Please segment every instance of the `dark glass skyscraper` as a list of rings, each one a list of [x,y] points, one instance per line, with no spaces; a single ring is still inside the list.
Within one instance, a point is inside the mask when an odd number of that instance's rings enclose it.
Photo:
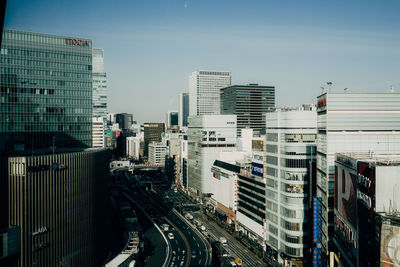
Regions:
[[[0,85],[0,152],[7,152],[12,154],[43,153],[54,150],[59,151],[75,148],[82,148],[91,147],[92,143],[92,40],[4,29],[0,55],[1,74]]]
[[[235,85],[227,87],[221,89],[220,104],[221,102],[221,115],[228,114],[232,114],[237,115],[237,133],[239,137],[241,134],[241,129],[248,128],[259,131],[265,131],[265,113],[271,108],[275,106],[275,86],[260,86],[257,84],[250,84],[248,85]]]

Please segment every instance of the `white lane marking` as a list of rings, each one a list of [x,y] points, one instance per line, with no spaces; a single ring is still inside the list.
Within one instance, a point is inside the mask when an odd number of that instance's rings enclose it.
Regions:
[[[198,245],[200,244],[196,243],[198,247],[200,246]]]
[[[193,240],[195,240],[194,236],[193,238],[192,236]]]

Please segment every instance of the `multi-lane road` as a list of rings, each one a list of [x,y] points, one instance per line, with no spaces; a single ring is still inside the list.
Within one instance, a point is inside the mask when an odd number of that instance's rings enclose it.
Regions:
[[[190,267],[188,266],[205,267],[210,266],[211,259],[210,248],[206,240],[196,229],[192,229],[190,225],[184,218],[173,209],[172,205],[165,204],[163,199],[155,192],[151,190],[147,190],[140,187],[136,177],[124,172],[125,177],[131,184],[133,189],[130,198],[141,206],[140,207],[152,220],[158,227],[159,229],[163,229],[162,225],[167,224],[170,226],[168,230],[163,232],[167,245],[166,261],[162,264],[166,266],[176,267],[180,266]],[[153,257],[156,258],[160,255],[152,255],[149,262],[151,263]],[[172,233],[174,237],[170,238],[168,233]],[[152,264],[146,264],[146,266],[153,266]]]
[[[196,220],[200,221],[206,227],[208,235],[215,241],[218,241],[220,237],[226,238],[227,242],[227,246],[224,246],[225,250],[228,252],[229,256],[236,258],[241,258],[243,262],[241,266],[255,267],[266,266],[266,264],[259,259],[255,254],[250,251],[232,236],[217,224],[213,221],[207,219],[206,215],[205,215],[200,212],[194,212],[193,215]]]

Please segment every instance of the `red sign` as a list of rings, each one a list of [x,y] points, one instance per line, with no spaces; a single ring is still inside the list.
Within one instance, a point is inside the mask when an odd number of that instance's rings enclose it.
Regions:
[[[82,40],[69,38],[65,38],[65,44],[70,45],[87,46],[89,46],[89,44],[87,40]]]
[[[321,98],[323,99],[319,99],[317,103],[317,106],[320,107],[326,106],[326,98]]]
[[[116,131],[116,136],[120,136],[120,131]]]

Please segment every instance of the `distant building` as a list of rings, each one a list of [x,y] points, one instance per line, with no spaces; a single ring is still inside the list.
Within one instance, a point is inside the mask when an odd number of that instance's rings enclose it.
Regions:
[[[93,69],[92,67],[93,75],[93,84],[92,82],[93,91],[92,95],[93,101],[93,117],[102,117],[105,126],[107,122],[107,81],[106,74],[104,70],[104,53],[103,49],[93,48],[92,53],[93,57],[92,61]]]
[[[118,123],[120,128],[120,129],[125,130],[130,129],[133,123],[133,116],[132,114],[124,113],[120,113],[116,114],[116,123]]]
[[[189,79],[189,116],[198,115],[220,115],[220,89],[231,85],[231,73],[223,71],[195,71],[190,74]]]
[[[266,124],[265,121],[265,113],[275,106],[275,86],[260,86],[257,84],[250,84],[248,85],[235,85],[223,88],[220,91],[220,110],[221,114],[232,114],[237,115],[237,133],[239,137],[241,129],[248,128],[252,129],[260,133],[265,131]]]
[[[137,137],[127,137],[126,140],[127,144],[126,145],[126,156],[131,158],[135,160],[139,160],[140,158],[140,144],[141,140],[140,136],[135,136]]]
[[[175,126],[178,126],[178,111],[173,110],[169,110],[166,115],[166,129],[171,128]]]
[[[103,148],[105,145],[104,125],[104,121],[102,117],[93,117],[92,126],[92,131],[93,137],[92,146],[95,148]]]
[[[165,132],[165,128],[164,123],[145,123],[144,126],[144,157],[148,158],[148,145],[153,142],[161,142],[162,138],[162,133]]]
[[[188,123],[187,119],[189,115],[189,94],[187,93],[181,93],[179,94],[178,105],[178,124],[181,129],[183,128],[181,127],[187,127]]]
[[[167,154],[167,150],[168,148],[165,143],[159,142],[160,143],[152,142],[154,143],[150,143],[148,147],[149,151],[149,153],[148,162],[151,164],[156,164],[165,165],[165,158]]]
[[[400,232],[400,154],[343,153],[336,155],[334,171],[335,175],[334,190],[334,234],[332,239],[334,247],[335,257],[334,256],[336,266],[399,266]]]
[[[346,153],[350,152],[365,153],[371,152],[377,154],[400,153],[400,122],[399,118],[400,106],[400,93],[326,93],[321,95],[317,98],[318,128],[317,157],[317,175],[316,180],[317,186],[316,190],[318,201],[321,208],[318,214],[321,218],[322,223],[318,227],[321,232],[320,255],[323,260],[328,258],[329,244],[334,231],[333,201],[334,195],[334,167],[335,153]]]
[[[221,151],[236,151],[236,115],[204,115],[200,116],[189,116],[188,135],[188,187],[189,193],[200,201],[203,197],[215,192],[210,175],[211,166],[218,157]]]

